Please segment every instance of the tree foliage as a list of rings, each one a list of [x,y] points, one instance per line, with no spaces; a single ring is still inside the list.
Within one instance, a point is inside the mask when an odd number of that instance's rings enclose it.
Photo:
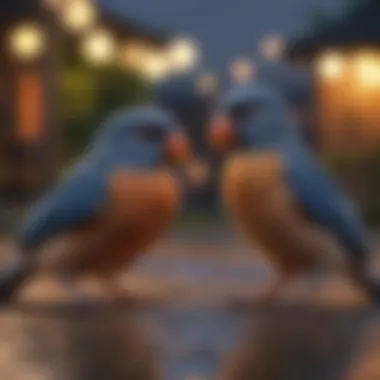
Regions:
[[[99,68],[92,68],[87,65],[77,63],[73,65],[67,65],[62,68],[60,78],[61,99],[60,104],[60,117],[62,132],[63,157],[65,161],[75,158],[83,149],[99,125],[109,113],[118,108],[138,103],[149,97],[149,88],[143,79],[133,73],[115,67]]]

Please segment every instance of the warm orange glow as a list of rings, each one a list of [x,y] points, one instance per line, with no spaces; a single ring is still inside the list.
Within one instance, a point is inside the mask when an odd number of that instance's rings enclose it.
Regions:
[[[318,83],[317,96],[318,114],[320,130],[325,144],[325,149],[333,151],[341,150],[345,152],[368,152],[380,146],[380,113],[378,107],[378,100],[380,96],[380,53],[368,50],[360,50],[350,53],[327,52],[318,60]]]
[[[358,84],[365,88],[369,88],[380,87],[380,54],[378,53],[372,52],[359,52],[356,57],[355,62],[357,74]]]
[[[16,113],[17,111],[17,134],[20,139],[27,142],[32,142],[38,140],[42,132],[43,116],[44,111],[43,108],[43,90],[41,78],[38,74],[27,72],[20,74],[18,79],[17,106]]]
[[[348,74],[348,65],[343,65],[343,61],[348,58],[342,56],[338,53],[334,52],[327,52],[318,58],[317,63],[317,95],[318,123],[320,130],[323,146],[325,150],[340,148],[344,143],[344,139],[343,135],[349,135],[345,132],[351,127],[345,122],[349,116],[348,112],[351,101],[350,96],[352,92],[352,81],[344,81]]]

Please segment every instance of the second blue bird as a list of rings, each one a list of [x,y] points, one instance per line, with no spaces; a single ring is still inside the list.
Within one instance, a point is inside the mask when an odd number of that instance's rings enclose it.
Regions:
[[[310,278],[319,278],[319,269],[329,261],[344,271],[374,303],[380,303],[380,287],[367,273],[367,265],[370,253],[366,232],[351,203],[337,186],[303,142],[282,96],[271,88],[258,84],[241,86],[231,89],[221,101],[220,108],[210,128],[210,138],[213,145],[231,151],[224,166],[222,188],[223,199],[230,213],[249,239],[266,253],[277,271],[277,280],[263,292],[263,300],[275,300],[298,276],[305,275]]]

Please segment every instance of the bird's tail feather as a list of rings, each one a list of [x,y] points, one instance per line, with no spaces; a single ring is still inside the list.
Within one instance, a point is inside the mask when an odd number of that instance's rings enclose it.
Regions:
[[[33,266],[32,262],[24,257],[22,257],[8,267],[0,271],[0,303],[5,303],[11,300],[13,297],[22,286],[27,278],[28,278],[33,271]]]

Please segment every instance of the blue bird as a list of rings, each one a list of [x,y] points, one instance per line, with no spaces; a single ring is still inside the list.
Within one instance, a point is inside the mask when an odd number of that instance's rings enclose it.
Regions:
[[[187,137],[175,119],[164,109],[151,105],[125,109],[114,113],[104,122],[85,155],[62,182],[40,199],[28,214],[17,239],[19,256],[10,267],[4,268],[0,276],[0,300],[5,301],[11,300],[16,292],[32,275],[45,270],[54,271],[65,279],[71,279],[84,274],[96,277],[115,291],[121,290],[114,277],[124,265],[131,265],[140,254],[159,237],[179,210],[182,193],[181,183],[174,174],[175,164],[186,161],[190,149]]]
[[[272,88],[261,84],[236,87],[227,92],[220,103],[220,107],[210,127],[210,141],[215,148],[231,150],[231,155],[227,157],[223,172],[222,189],[223,199],[230,213],[251,241],[260,246],[268,255],[277,269],[279,275],[274,284],[266,289],[262,296],[265,301],[274,300],[300,275],[313,275],[329,260],[340,266],[343,265],[344,271],[375,302],[380,302],[380,288],[366,272],[366,265],[370,250],[365,230],[351,204],[306,146],[299,133],[283,97]]]

